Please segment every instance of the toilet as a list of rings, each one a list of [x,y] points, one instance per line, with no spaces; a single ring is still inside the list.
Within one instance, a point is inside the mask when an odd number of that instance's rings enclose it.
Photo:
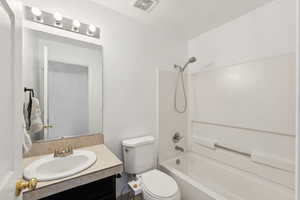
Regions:
[[[135,187],[140,187],[143,194],[144,200],[180,200],[180,191],[178,186],[175,180],[170,176],[166,174],[155,168],[156,153],[155,148],[155,140],[153,136],[145,136],[143,137],[135,138],[122,141],[122,145],[124,160],[124,166],[125,172],[129,174],[136,175],[137,179],[136,182]]]

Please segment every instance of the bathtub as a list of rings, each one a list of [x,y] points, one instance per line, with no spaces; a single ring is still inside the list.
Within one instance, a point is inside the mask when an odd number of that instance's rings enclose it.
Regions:
[[[216,162],[207,158],[205,158],[194,153],[189,152],[180,157],[165,161],[160,164],[160,169],[174,178],[178,184],[181,191],[182,200],[294,200],[294,191],[279,185],[267,181],[250,174]]]

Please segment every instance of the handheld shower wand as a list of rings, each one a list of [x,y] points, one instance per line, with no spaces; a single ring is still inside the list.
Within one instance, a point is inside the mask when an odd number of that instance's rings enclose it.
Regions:
[[[183,71],[185,71],[185,70],[188,65],[197,61],[195,57],[191,57],[188,61],[183,67]]]
[[[174,107],[176,112],[181,113],[185,113],[187,109],[187,99],[186,92],[185,88],[184,81],[183,73],[189,64],[196,62],[197,59],[195,57],[191,57],[186,64],[182,67],[178,65],[175,65],[174,68],[178,68],[179,69],[178,73],[178,77],[177,79],[175,91],[174,98]],[[179,84],[180,80],[181,81],[181,85],[183,90],[184,104],[183,108],[181,111],[178,107],[177,102],[177,92]]]
[[[185,71],[186,67],[190,64],[195,62],[198,60],[194,57],[190,57],[192,58],[189,58],[188,62],[185,64],[184,65],[182,68],[180,65],[176,65],[175,63],[174,67],[175,69],[178,68],[180,72],[181,70],[182,72]]]

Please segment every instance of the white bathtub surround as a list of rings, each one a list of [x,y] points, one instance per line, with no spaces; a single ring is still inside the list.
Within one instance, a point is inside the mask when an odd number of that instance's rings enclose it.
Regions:
[[[283,185],[290,188],[294,188],[294,159],[295,153],[294,149],[295,141],[295,76],[295,57],[293,53],[285,55],[267,58],[226,67],[221,67],[203,71],[198,73],[194,73],[191,77],[191,93],[192,97],[190,100],[192,104],[191,115],[191,128],[189,145],[189,149],[202,155],[255,174],[266,179]],[[215,141],[209,145],[218,144],[249,154],[251,158],[245,157],[238,154],[221,150],[215,150],[199,145],[199,140],[194,140],[195,137]]]
[[[295,53],[289,53],[280,56],[268,57],[227,66],[221,66],[197,73],[191,74],[191,85],[190,90],[192,94],[192,103],[193,108],[191,112],[193,123],[203,124],[209,126],[224,126],[261,132],[271,135],[295,136],[295,75]]]
[[[292,161],[275,155],[269,155],[265,153],[261,152],[254,152],[252,153],[251,154],[251,160],[260,164],[263,164],[272,167],[276,168],[293,173],[295,173],[295,162]]]
[[[235,174],[229,183],[238,184],[231,188],[231,184],[224,182],[217,177],[213,178],[226,190],[242,199],[293,199],[295,184],[295,108],[295,84],[296,65],[295,60],[296,16],[294,0],[275,0],[241,17],[196,37],[189,41],[189,55],[198,57],[199,62],[190,67],[190,113],[188,139],[188,150],[195,153],[203,159],[208,159],[217,167],[229,169],[231,174]],[[210,176],[223,176],[217,171]],[[250,194],[242,192],[246,187]],[[208,187],[214,189],[214,183]],[[235,199],[235,197],[227,197],[227,199]],[[260,188],[266,188],[263,192]]]
[[[193,141],[198,144],[208,148],[215,149],[216,149],[216,146],[215,146],[217,143],[217,141],[213,139],[210,139],[202,137],[196,137],[196,136],[192,138]]]
[[[228,166],[203,157],[193,153],[186,153],[185,155],[161,163],[162,170],[173,176],[181,189],[182,199],[195,199],[195,198],[203,200],[265,200],[269,199],[276,200],[294,200],[293,190],[279,186],[279,185],[262,179],[244,171],[240,171]],[[180,159],[180,165],[176,164],[176,159]]]
[[[283,170],[291,173],[295,172],[295,163],[285,158],[280,157],[275,155],[265,153],[258,151],[251,151],[253,152],[244,149],[244,148],[239,145],[234,146],[225,144],[221,144],[219,143],[215,140],[209,139],[202,137],[193,137],[192,139],[195,143],[208,148],[216,150],[218,148],[231,152],[239,154],[243,156],[249,157],[250,160],[254,162]]]
[[[189,56],[194,56],[198,58],[198,60],[196,64],[190,67],[191,71],[195,72],[202,68],[208,67],[209,68],[217,66],[219,67],[230,66],[238,63],[242,63],[268,57],[287,54],[288,53],[295,52],[296,36],[296,1],[292,0],[275,0],[269,3],[225,24],[200,35],[188,41],[189,49]]]

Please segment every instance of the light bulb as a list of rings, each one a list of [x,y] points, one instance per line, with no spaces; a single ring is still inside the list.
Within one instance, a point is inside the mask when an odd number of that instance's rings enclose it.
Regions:
[[[57,12],[55,13],[54,14],[54,19],[59,22],[62,21],[62,17],[63,18],[61,14]]]
[[[38,22],[41,23],[43,22],[42,16],[42,12],[39,8],[35,7],[33,7],[31,8],[31,12],[33,15],[33,19]]]
[[[78,29],[81,25],[81,23],[77,20],[73,20],[73,27]]]
[[[32,14],[37,17],[39,17],[43,14],[42,13],[40,9],[36,7],[32,7],[31,10]]]
[[[54,25],[60,27],[62,27],[62,20],[63,18],[61,14],[57,12],[55,12],[53,16],[55,20],[55,21]]]
[[[96,26],[95,26],[91,24],[89,27],[88,33],[91,35],[93,35],[96,31]]]
[[[77,20],[73,20],[72,26],[72,30],[76,32],[79,32],[79,29],[81,25],[80,21]]]

